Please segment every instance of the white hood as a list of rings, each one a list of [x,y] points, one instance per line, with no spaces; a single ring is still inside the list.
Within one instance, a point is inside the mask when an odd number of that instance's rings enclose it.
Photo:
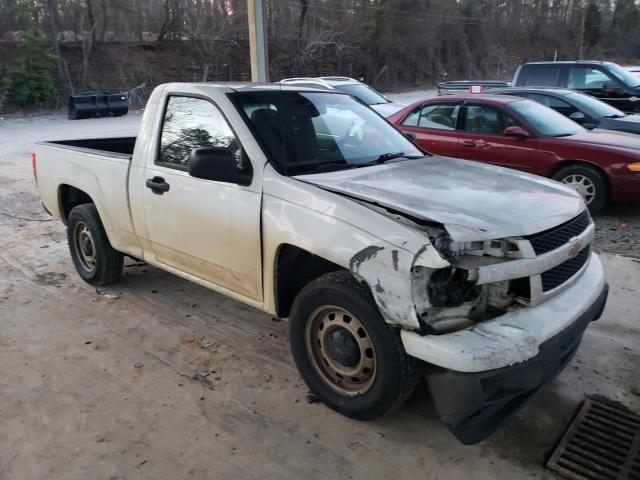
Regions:
[[[442,224],[455,241],[467,241],[493,239],[533,234],[554,227],[575,217],[583,211],[585,207],[580,195],[559,183],[541,177],[504,168],[469,161],[435,156],[417,160],[409,160],[369,167],[318,174],[296,176],[298,180],[317,185],[325,189],[379,205],[413,217]]]

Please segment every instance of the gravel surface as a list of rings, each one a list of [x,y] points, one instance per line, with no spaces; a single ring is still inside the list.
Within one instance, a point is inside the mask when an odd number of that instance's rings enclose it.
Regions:
[[[602,212],[594,216],[594,220],[596,227],[595,242],[594,247],[596,252],[601,253],[612,253],[630,257],[636,259],[640,259],[640,205],[636,204],[612,204],[604,208]]]

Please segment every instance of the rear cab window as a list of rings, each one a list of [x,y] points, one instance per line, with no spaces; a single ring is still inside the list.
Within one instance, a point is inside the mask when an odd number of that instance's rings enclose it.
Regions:
[[[561,70],[560,66],[536,65],[526,65],[522,67],[517,79],[516,86],[557,86],[559,75]]]

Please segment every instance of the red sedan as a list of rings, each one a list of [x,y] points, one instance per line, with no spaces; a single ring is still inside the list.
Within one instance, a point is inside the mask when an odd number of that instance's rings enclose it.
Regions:
[[[640,136],[632,134],[600,130],[587,130],[555,111],[536,102],[518,97],[484,95],[480,96],[447,96],[416,102],[393,115],[388,119],[405,132],[415,135],[416,141],[424,150],[439,155],[461,158],[517,169],[551,178],[566,184],[580,193],[592,212],[599,210],[609,201],[640,202]]]

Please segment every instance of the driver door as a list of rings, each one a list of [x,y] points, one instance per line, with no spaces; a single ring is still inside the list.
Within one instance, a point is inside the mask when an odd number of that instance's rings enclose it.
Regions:
[[[518,126],[518,122],[496,105],[492,105],[477,103],[467,103],[463,109],[463,115],[462,130],[459,136],[461,158],[526,171],[531,171],[535,170],[533,161],[536,151],[535,142],[530,139],[526,139],[509,136],[503,134],[504,129],[510,126]]]
[[[147,165],[145,172],[147,183],[143,197],[145,221],[155,260],[159,263],[258,301],[262,300],[260,223],[261,207],[261,193],[240,185],[191,177],[188,172],[188,159],[192,148],[207,146],[227,148],[239,155],[240,144],[229,124],[215,105],[207,99],[185,96],[170,96],[166,105],[157,155],[154,162]]]

